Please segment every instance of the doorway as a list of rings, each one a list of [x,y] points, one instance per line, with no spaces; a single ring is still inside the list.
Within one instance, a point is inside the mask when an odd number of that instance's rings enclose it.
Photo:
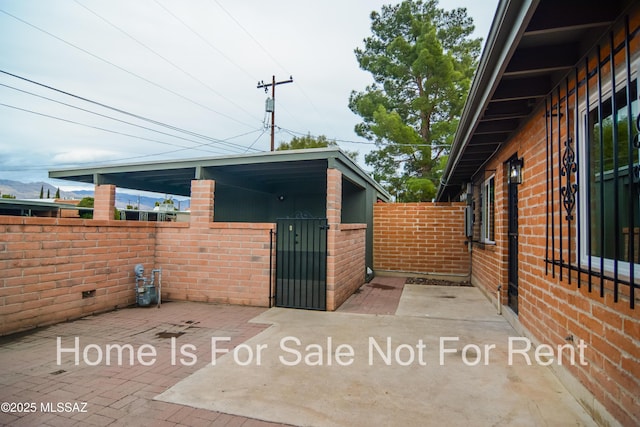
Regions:
[[[283,307],[316,310],[326,310],[326,275],[327,253],[327,232],[328,226],[326,218],[316,218],[292,219],[286,218],[277,220],[276,255],[276,278],[275,301],[276,306]]]

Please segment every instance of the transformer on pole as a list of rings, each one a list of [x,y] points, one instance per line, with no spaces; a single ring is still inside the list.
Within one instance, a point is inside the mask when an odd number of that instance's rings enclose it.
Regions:
[[[275,75],[272,78],[272,82],[266,84],[262,81],[258,82],[257,88],[264,88],[266,94],[270,86],[272,89],[272,97],[267,99],[266,104],[266,112],[271,112],[271,151],[275,151],[274,144],[275,118],[275,87],[281,84],[292,83],[293,79],[292,76],[287,80],[276,82]]]

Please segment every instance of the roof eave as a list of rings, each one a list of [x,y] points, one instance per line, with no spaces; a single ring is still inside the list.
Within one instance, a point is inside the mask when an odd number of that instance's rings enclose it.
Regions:
[[[501,0],[499,4],[476,72],[470,89],[452,145],[451,152],[436,195],[436,201],[447,201],[442,200],[449,178],[459,162],[464,149],[467,145],[479,120],[497,87],[501,76],[504,72],[515,49],[540,1],[538,0],[521,1],[515,0]]]

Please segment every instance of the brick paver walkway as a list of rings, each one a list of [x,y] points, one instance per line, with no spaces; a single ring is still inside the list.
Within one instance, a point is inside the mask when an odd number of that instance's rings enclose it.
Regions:
[[[264,308],[230,306],[188,302],[169,302],[159,308],[128,308],[7,337],[0,337],[0,402],[11,402],[13,406],[0,412],[0,424],[16,426],[48,425],[53,426],[87,425],[158,426],[274,426],[271,423],[152,400],[157,395],[212,361],[211,337],[229,337],[231,341],[218,343],[218,347],[231,349],[268,327],[247,322],[262,312]],[[134,364],[130,365],[129,352],[125,350],[119,367],[116,350],[111,352],[111,365],[106,364],[106,346],[110,344],[124,345],[129,344],[136,350]],[[75,365],[75,353],[60,353],[61,363],[57,363],[57,340],[59,336],[62,348],[73,348],[78,337],[80,363]],[[171,337],[175,337],[175,357],[172,362]],[[186,344],[192,345],[182,355],[179,349]],[[151,366],[145,366],[137,360],[141,350],[140,360],[146,364],[155,359]],[[156,357],[148,355],[153,347]],[[103,352],[101,362],[96,364],[100,357],[99,351]]]
[[[375,277],[372,281],[364,285],[346,301],[337,311],[343,312],[361,314],[368,314],[391,315],[395,314],[400,300],[406,279],[402,277]]]
[[[233,306],[187,302],[168,302],[160,308],[128,308],[0,338],[0,401],[15,404],[11,409],[0,411],[0,425],[23,426],[43,425],[48,426],[94,425],[99,426],[223,426],[262,427],[278,425],[257,420],[152,400],[159,394],[212,361],[211,337],[230,338],[217,344],[218,349],[231,349],[265,329],[268,325],[253,324],[248,321],[267,309],[262,308]],[[367,314],[395,314],[406,279],[385,277],[375,278],[347,300],[338,311]],[[134,361],[130,364],[128,347],[119,362],[117,349],[110,351],[111,362],[106,364],[107,345],[132,346]],[[62,349],[74,349],[76,336],[78,340],[78,365],[73,352],[60,352],[60,365],[57,360],[58,337]],[[148,355],[152,348],[156,355]]]

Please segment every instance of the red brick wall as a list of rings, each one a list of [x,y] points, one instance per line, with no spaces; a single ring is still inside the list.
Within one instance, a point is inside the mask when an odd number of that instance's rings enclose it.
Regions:
[[[163,267],[163,298],[185,300],[260,306],[268,307],[270,295],[269,283],[271,235],[270,230],[275,228],[275,224],[243,223],[214,223],[215,182],[210,180],[193,180],[191,184],[191,215],[189,224],[159,224],[155,260],[158,266]]]
[[[155,248],[155,229],[154,224],[73,219],[10,217],[0,216],[0,301],[0,335],[50,324],[129,305],[135,302],[133,266],[138,263],[152,265]],[[95,291],[95,295],[83,299],[82,291]]]
[[[329,226],[327,237],[327,310],[334,311],[356,290],[364,283],[365,276],[366,224],[341,224],[342,194],[342,173],[336,169],[327,169],[327,219]]]
[[[470,263],[468,250],[464,233],[464,212],[466,203],[379,203],[374,206],[374,270],[420,273],[431,273],[453,275],[468,275]]]
[[[332,252],[334,261],[332,278],[328,282],[328,286],[327,298],[328,304],[327,309],[332,311],[340,307],[358,288],[364,284],[365,278],[365,260],[366,224],[340,224],[340,230],[335,233],[335,244]]]
[[[79,218],[79,211],[75,209],[60,209],[59,216],[63,218]],[[55,203],[64,204],[76,206],[81,200],[61,199],[55,199]]]
[[[203,301],[260,306],[269,306],[270,231],[272,224],[211,223],[205,228],[190,228],[188,224],[44,218],[29,218],[0,216],[0,270],[2,274],[0,292],[0,335],[50,324],[133,304],[135,279],[133,271],[136,264],[142,263],[148,272],[153,268],[162,267],[162,299]],[[81,292],[95,290],[95,296],[83,298]]]
[[[214,202],[215,182],[211,180],[191,180],[190,223],[196,227],[206,227],[214,220],[213,216],[214,210]]]
[[[0,217],[0,269],[3,273],[0,297],[0,335],[66,320],[135,303],[133,267],[140,262],[149,271],[154,268],[162,267],[162,298],[264,306],[270,304],[271,244],[273,224],[237,223],[212,223],[214,212],[214,181],[192,181],[192,211],[189,223],[161,223],[112,220],[115,187],[106,185],[96,187],[95,216],[106,220]],[[336,169],[328,172],[329,198],[327,213],[329,221],[327,274],[328,310],[334,310],[365,281],[365,224],[340,225],[341,175]],[[82,291],[94,291],[95,295],[83,299]]]
[[[116,187],[115,185],[95,185],[94,212],[93,219],[100,220],[109,220],[114,219]]]
[[[495,157],[484,166],[488,170],[496,170],[496,212],[501,212],[496,218],[496,246],[474,246],[472,258],[472,283],[487,291],[493,297],[498,285],[502,285],[501,303],[507,304],[507,264],[508,256],[505,163],[514,153],[525,159],[524,182],[518,187],[519,241],[519,293],[517,321],[536,341],[554,346],[566,344],[565,337],[572,335],[575,343],[583,339],[587,347],[585,352],[586,366],[567,364],[557,370],[574,378],[596,399],[596,403],[583,398],[579,399],[591,412],[595,419],[603,419],[602,408],[623,425],[640,425],[640,308],[640,299],[637,299],[635,310],[630,309],[628,295],[621,295],[619,302],[615,303],[610,287],[605,287],[605,297],[601,299],[598,285],[592,293],[587,292],[586,278],[583,274],[582,288],[577,288],[577,275],[573,274],[571,283],[567,280],[568,272],[564,269],[563,280],[545,272],[546,216],[546,146],[544,110],[540,109],[531,114],[531,119]],[[568,245],[565,232],[564,248]],[[575,101],[570,95],[570,106]],[[570,80],[570,88],[575,83]]]
[[[502,285],[502,303],[507,304],[506,296],[508,248],[506,238],[508,230],[507,197],[507,188],[503,184],[507,178],[505,166],[500,163],[500,167],[486,168],[492,171],[486,176],[495,175],[495,220],[494,225],[496,244],[474,242],[472,246],[472,255],[471,278],[472,283],[483,283],[486,291],[494,295],[500,285]],[[480,221],[481,211],[479,207],[475,212],[474,235],[474,240],[479,240],[481,219]],[[480,187],[475,185],[474,190],[479,193]],[[481,201],[477,200],[475,204],[479,205]],[[479,194],[474,195],[479,199]]]
[[[209,223],[204,227],[197,227],[174,223],[172,224],[160,224],[157,230],[155,261],[157,265],[163,268],[163,298],[182,300],[213,302],[269,307],[270,244],[270,230],[275,228],[275,224],[231,223]]]
[[[212,223],[214,181],[193,181],[191,223],[162,223],[112,220],[114,187],[106,185],[96,187],[95,215],[110,220],[91,220],[55,218],[31,218],[0,216],[0,317],[0,335],[63,321],[136,303],[134,266],[141,262],[149,272],[152,268],[162,267],[162,298],[269,306],[270,243],[272,224]],[[84,299],[82,292],[94,290],[95,294]]]

